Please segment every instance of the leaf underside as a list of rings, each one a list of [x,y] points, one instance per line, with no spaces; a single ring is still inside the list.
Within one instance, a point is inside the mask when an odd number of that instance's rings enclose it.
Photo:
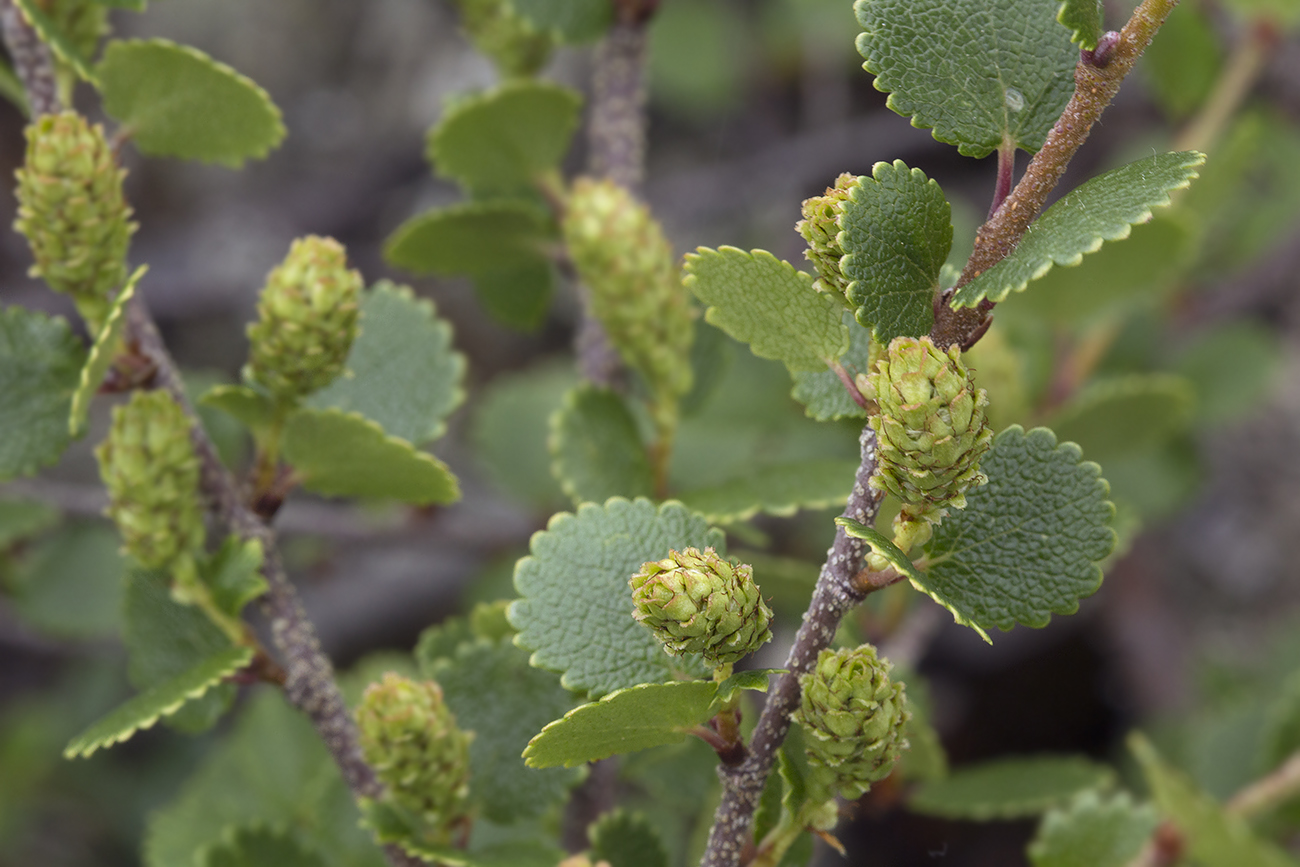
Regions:
[[[803,371],[793,374],[791,397],[805,405],[805,415],[819,421],[825,421],[843,418],[866,418],[867,411],[851,397],[844,384],[833,370],[827,369],[816,372]],[[848,350],[837,360],[850,376],[869,371],[871,338],[870,330],[859,325],[851,313],[844,312],[843,321],[849,330],[850,342]]]
[[[491,276],[507,270],[545,264],[546,246],[554,238],[554,230],[540,211],[530,203],[511,200],[497,200],[485,202],[468,202],[430,211],[407,220],[386,240],[384,256],[391,264],[418,274]]]
[[[122,338],[126,331],[126,306],[133,298],[136,286],[148,268],[142,264],[130,277],[115,299],[108,312],[81,371],[77,389],[73,395],[69,420],[69,432],[72,437],[80,436],[84,431],[91,401],[98,390],[109,370],[120,347]]]
[[[787,517],[802,508],[823,508],[843,504],[852,490],[859,462],[851,460],[820,459],[750,468],[741,475],[719,484],[680,493],[680,499],[689,508],[701,514],[710,522],[724,524],[747,520],[760,512]]]

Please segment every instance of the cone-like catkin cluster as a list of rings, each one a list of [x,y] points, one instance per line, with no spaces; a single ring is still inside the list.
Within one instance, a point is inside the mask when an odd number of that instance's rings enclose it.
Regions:
[[[309,236],[294,241],[284,261],[269,273],[258,305],[259,321],[247,328],[251,346],[247,375],[283,400],[294,400],[325,387],[342,373],[348,354],[358,332],[359,300],[363,282],[359,272],[347,268],[346,253],[342,245],[330,238]]]
[[[819,276],[813,285],[820,290],[841,298],[845,297],[850,281],[842,274],[841,261],[845,254],[838,236],[842,229],[841,218],[844,202],[850,197],[861,178],[847,173],[839,175],[834,186],[827,189],[824,195],[810,198],[803,202],[802,211],[804,219],[798,222],[795,227],[809,244],[805,256],[813,265]]]
[[[632,616],[653,630],[670,654],[700,653],[712,667],[732,664],[760,647],[772,637],[769,626],[772,615],[752,577],[752,566],[727,562],[712,549],[687,548],[680,552],[672,551],[664,560],[647,562],[630,580],[635,608]]]
[[[857,649],[822,650],[813,670],[800,677],[801,703],[793,717],[804,729],[806,748],[813,778],[826,791],[854,800],[869,790],[871,784],[887,777],[908,744],[903,734],[909,716],[902,684],[889,680],[890,663],[877,658],[875,648],[865,644]]]
[[[43,278],[52,289],[71,295],[93,332],[98,330],[115,290],[126,279],[126,255],[135,224],[130,221],[131,210],[123,195],[124,171],[118,165],[99,125],[92,126],[77,113],[69,111],[40,117],[27,128],[27,151],[24,165],[17,173],[18,216],[14,228],[28,239],[35,262],[29,274]]]
[[[643,374],[659,401],[673,403],[691,388],[690,348],[693,340],[694,316],[671,247],[650,212],[625,189],[611,182],[580,178],[573,185],[562,227],[569,255],[591,294],[592,310],[626,363]]]
[[[205,534],[199,489],[200,465],[190,438],[191,423],[182,409],[165,391],[136,391],[129,402],[114,409],[109,435],[96,451],[102,477],[111,499],[107,510],[122,534],[125,551],[146,568],[171,570],[182,597],[184,584],[196,578],[194,555],[203,549]]]
[[[445,705],[440,687],[432,681],[415,682],[389,671],[380,682],[369,685],[356,712],[362,751],[394,803],[420,818],[438,843],[447,843],[456,824],[465,816],[469,791],[469,745],[473,735],[459,729],[449,708]]]
[[[512,0],[455,0],[461,11],[461,25],[478,50],[493,60],[503,74],[510,77],[532,76],[545,65],[555,46],[555,38],[548,32],[541,32],[517,11]]]
[[[973,377],[960,359],[960,350],[955,345],[946,352],[937,349],[928,337],[915,338],[897,337],[890,343],[887,353],[878,360],[869,380],[870,396],[876,400],[879,411],[869,418],[878,438],[878,469],[870,481],[872,487],[892,494],[903,500],[903,508],[895,527],[897,544],[904,550],[928,540],[932,525],[943,517],[947,507],[964,508],[966,491],[988,480],[979,471],[979,460],[991,446],[992,434],[983,412],[988,400],[984,391],[974,387]]]

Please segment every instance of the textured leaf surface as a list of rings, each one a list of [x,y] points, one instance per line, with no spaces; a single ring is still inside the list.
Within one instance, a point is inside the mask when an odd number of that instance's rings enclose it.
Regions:
[[[933,298],[938,289],[940,273],[952,244],[951,208],[936,182],[899,160],[892,163],[876,162],[870,179],[864,177],[844,203],[839,241],[846,254],[842,261],[842,272],[849,283],[846,293],[859,323],[871,329],[876,339],[885,345],[896,336],[918,337],[929,333],[933,323]]]
[[[1245,819],[1230,815],[1181,772],[1169,766],[1145,737],[1136,733],[1129,737],[1129,746],[1141,767],[1153,797],[1160,809],[1182,832],[1188,843],[1186,852],[1197,863],[1209,867],[1295,867],[1295,862],[1273,844],[1255,836]]]
[[[841,320],[842,308],[835,300],[813,288],[811,276],[759,249],[748,253],[733,247],[723,247],[717,250],[702,247],[686,257],[684,284],[708,306],[705,319],[738,340],[748,344],[756,356],[783,361],[789,370],[820,370],[848,350],[848,332]]]
[[[197,857],[197,867],[324,867],[325,862],[317,853],[304,847],[285,830],[276,830],[265,826],[254,825],[228,829],[222,841],[211,846]]]
[[[1154,373],[1133,375],[1094,382],[1082,391],[1049,422],[1059,441],[1079,443],[1087,456],[1105,466],[1109,459],[1132,453],[1163,441],[1189,424],[1197,396],[1188,379],[1171,374]]]
[[[463,400],[464,357],[453,350],[451,324],[436,317],[432,302],[416,298],[409,288],[381,280],[364,296],[360,304],[361,331],[351,348],[345,367],[349,372],[309,398],[305,405],[319,409],[337,408],[346,412],[357,412],[380,425],[386,433],[420,446],[442,435],[446,418]]]
[[[685,736],[684,731],[709,719],[711,706],[718,686],[710,680],[666,683],[648,683],[614,691],[597,701],[579,706],[548,725],[530,741],[523,755],[530,767],[544,768],[562,765],[569,767],[617,755],[682,741]]]
[[[72,740],[64,750],[64,758],[90,757],[96,750],[128,740],[135,732],[150,728],[161,718],[172,715],[190,700],[200,698],[212,687],[251,661],[254,652],[248,647],[229,647],[180,674],[137,695],[92,725]]]
[[[1065,0],[1061,3],[1056,19],[1071,31],[1072,42],[1079,44],[1082,49],[1094,50],[1103,31],[1103,9],[1101,0]]]
[[[63,319],[16,307],[0,310],[0,423],[0,481],[31,474],[56,460],[69,443],[68,422],[72,396],[77,387],[86,352]]]
[[[844,503],[852,489],[859,461],[826,459],[757,467],[721,484],[681,493],[680,499],[689,508],[701,514],[710,522],[724,524],[746,520],[760,512],[787,517],[802,508],[823,508]]]
[[[930,561],[924,579],[913,584],[952,612],[958,622],[972,627],[988,641],[987,628],[1010,629],[1016,623],[1036,627],[1046,626],[1052,613],[1067,614],[1077,611],[1079,599],[1096,591],[1103,577],[1098,563],[1110,553],[1116,540],[1110,522],[1114,509],[1107,499],[1108,489],[1097,464],[1084,461],[1078,447],[1069,443],[1058,444],[1054,433],[1043,427],[1026,432],[1017,425],[1000,432],[980,466],[990,481],[967,495],[967,508],[949,511],[926,549]]]
[[[121,542],[116,531],[99,524],[70,524],[36,542],[18,564],[8,584],[12,606],[25,622],[51,636],[83,640],[115,638],[121,632],[123,585],[125,563],[119,553]],[[9,531],[22,528],[8,525],[3,528]]]
[[[20,8],[39,36],[52,50],[56,56],[74,70],[78,77],[93,84],[98,84],[96,75],[87,58],[62,28],[50,17],[36,0],[15,0],[15,4]]]
[[[954,771],[949,776],[921,785],[908,803],[914,811],[947,818],[976,820],[1007,819],[1038,815],[1065,802],[1081,791],[1111,784],[1115,774],[1110,768],[1077,756],[1040,756],[1000,760]]]
[[[567,394],[561,407],[552,417],[549,444],[552,457],[552,471],[564,491],[575,503],[590,502],[602,503],[611,496],[648,497],[654,493],[653,473],[635,420],[620,397],[612,391],[585,384],[577,387]]]
[[[656,508],[650,501],[612,498],[603,505],[586,504],[574,514],[558,514],[530,542],[531,555],[518,563],[514,583],[522,598],[511,605],[510,621],[519,631],[515,643],[533,652],[531,664],[560,672],[565,688],[595,697],[634,685],[668,680],[681,670],[699,676],[705,673],[699,661],[668,656],[652,633],[632,618],[632,593],[627,580],[646,562],[663,558],[672,550],[712,547],[725,556],[725,537],[679,503],[670,502]]]
[[[557,364],[542,364],[518,373],[502,375],[491,382],[481,392],[471,431],[477,455],[499,487],[547,516],[566,507],[566,499],[550,471],[551,459],[547,446],[550,419],[576,380],[573,363],[567,360]]]
[[[555,674],[529,666],[527,654],[506,640],[495,642],[483,640],[462,644],[451,658],[437,661],[427,673],[442,686],[446,701],[461,728],[475,733],[470,746],[471,780],[471,800],[481,805],[488,820],[504,824],[542,814],[564,799],[568,789],[580,779],[579,773],[562,770],[538,770],[527,768],[521,754],[538,730],[573,707],[572,696],[562,688]]]
[[[121,345],[126,329],[126,306],[134,296],[136,285],[147,270],[147,266],[140,266],[130,277],[115,299],[108,312],[81,371],[78,386],[72,397],[69,425],[70,436],[79,437],[84,431],[91,401],[105,378]]]
[[[619,809],[604,813],[588,830],[591,847],[590,858],[594,861],[606,861],[612,867],[668,867],[669,857],[657,832],[643,815]]]
[[[516,192],[528,188],[542,175],[557,168],[567,150],[578,120],[581,100],[576,92],[558,85],[537,81],[512,81],[479,95],[465,98],[452,105],[428,137],[428,156],[439,174],[457,181],[476,193]]]
[[[1133,226],[1151,218],[1153,208],[1168,206],[1171,192],[1189,186],[1205,158],[1203,154],[1190,151],[1154,155],[1108,172],[1076,188],[1045,211],[1031,226],[1029,231],[1010,255],[957,291],[952,300],[953,307],[973,307],[984,298],[1000,303],[1011,292],[1023,291],[1029,283],[1048,273],[1054,265],[1071,266],[1079,264],[1085,254],[1097,251],[1104,242],[1128,238]]]
[[[592,41],[600,37],[612,22],[612,5],[610,0],[511,0],[517,12],[540,30],[548,30],[558,35],[563,41],[571,43]]]
[[[304,488],[324,495],[369,498],[390,498],[417,505],[444,504],[456,501],[460,496],[459,484],[445,465],[431,455],[417,450],[407,441],[386,435],[378,425],[357,414],[334,409],[323,410],[303,409],[290,416],[284,430],[284,455],[299,477]]]
[[[501,200],[484,202],[469,202],[430,211],[407,220],[386,241],[384,256],[392,265],[420,274],[493,276],[503,269],[535,267],[544,262],[546,244],[553,240],[555,233],[543,214],[527,202]]]
[[[794,399],[804,404],[806,415],[820,422],[842,418],[865,418],[867,414],[865,409],[854,401],[834,370],[827,369],[818,372],[802,371],[792,374],[794,385],[790,394]],[[851,313],[845,313],[842,319],[849,330],[850,342],[847,352],[838,359],[839,364],[852,376],[869,370],[871,335],[870,330],[860,326]]]
[[[134,143],[145,153],[219,163],[236,169],[248,158],[262,158],[281,143],[286,133],[279,110],[264,90],[248,78],[194,48],[159,39],[109,42],[98,68],[104,111],[132,132]]]
[[[1119,793],[1107,798],[1094,790],[1087,790],[1077,795],[1068,805],[1052,809],[1044,816],[1036,837],[1029,846],[1028,853],[1033,867],[1127,867],[1135,859],[1159,824],[1158,814],[1152,805],[1135,803],[1128,793]]]
[[[143,860],[146,867],[194,867],[199,852],[224,840],[228,828],[258,824],[291,829],[295,839],[318,853],[328,867],[385,867],[383,853],[358,825],[356,807],[308,717],[291,707],[276,690],[256,691],[226,737],[207,754],[199,768],[187,780],[175,800],[150,815],[144,839]]]
[[[1054,4],[1033,0],[857,0],[854,8],[864,32],[856,40],[866,69],[876,75],[875,88],[889,93],[888,106],[920,128],[932,128],[935,139],[957,145],[963,155],[982,157],[997,149],[1005,139],[1030,152],[1037,152],[1074,90],[1073,72],[1077,59],[1068,31],[1056,21]]]

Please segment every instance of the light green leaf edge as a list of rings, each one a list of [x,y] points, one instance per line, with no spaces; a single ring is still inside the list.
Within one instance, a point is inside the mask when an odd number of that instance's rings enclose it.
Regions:
[[[581,705],[548,725],[530,741],[523,754],[528,767],[543,768],[561,765],[570,767],[620,754],[681,742],[690,728],[709,720],[719,684],[709,681],[676,681],[678,682],[644,684],[613,691],[597,701]],[[601,741],[564,745],[565,740],[592,735],[592,728]],[[621,717],[634,716],[639,722],[635,727],[618,724]]]
[[[747,690],[767,693],[769,689],[770,676],[786,673],[787,669],[754,669],[736,673],[727,678],[720,683],[711,709],[714,713],[725,703],[730,701],[737,692]]]
[[[358,413],[332,409],[323,410],[301,409],[291,415],[286,422],[284,437],[284,452],[286,460],[301,472],[301,484],[304,489],[328,496],[399,499],[414,505],[446,504],[457,501],[461,495],[458,481],[447,465],[432,455],[417,449],[405,440],[387,435],[380,425]],[[372,444],[385,451],[388,457],[408,461],[411,468],[434,472],[440,477],[437,490],[431,486],[424,494],[405,493],[401,494],[360,492],[356,486],[338,481],[338,477],[331,478],[328,470],[315,476],[305,467],[311,461],[303,461],[304,455],[298,450],[298,460],[292,454],[300,448],[300,443],[295,435],[295,425],[310,424],[306,419],[312,417],[345,420],[360,432],[370,437]],[[327,461],[330,466],[335,466],[334,461]]]
[[[746,251],[725,245],[717,249],[702,247],[686,255],[683,284],[707,306],[705,320],[748,346],[757,357],[781,360],[791,372],[820,370],[844,354],[849,348],[849,330],[842,320],[843,307],[833,299],[813,288],[813,277],[762,249]],[[752,272],[748,280],[731,281],[725,276],[714,277],[714,267],[726,268],[733,275],[742,270]],[[759,290],[759,278],[765,278],[766,290]],[[766,302],[762,306],[754,304],[756,294]],[[791,327],[803,325],[797,332]]]
[[[199,698],[226,677],[250,663],[255,653],[250,647],[236,646],[221,651],[182,673],[137,695],[95,723],[69,742],[64,751],[64,758],[88,757],[96,751],[125,741],[138,731],[150,728],[161,719],[177,712],[190,700]]]
[[[631,499],[654,496],[653,470],[634,418],[617,393],[584,382],[567,391],[560,407],[549,417],[547,446],[551,457],[551,472],[565,494],[577,505],[586,502],[603,502],[611,496],[621,496]],[[603,472],[611,463],[615,468],[615,474]],[[605,413],[597,419],[594,413]]]
[[[76,73],[78,77],[98,87],[99,79],[88,60],[59,28],[51,17],[32,0],[14,0],[27,20],[44,43],[49,46],[57,57],[68,64]]]
[[[1101,0],[1065,0],[1061,4],[1056,18],[1062,25],[1071,30],[1073,43],[1079,44],[1082,49],[1091,51],[1096,49],[1103,27],[1103,10]]]
[[[274,403],[270,397],[251,387],[242,385],[223,384],[212,387],[200,397],[198,403],[203,406],[212,408],[224,413],[234,419],[254,433],[260,435],[270,424],[274,411]]]
[[[1000,759],[953,771],[948,776],[920,785],[909,800],[909,809],[915,812],[947,818],[981,821],[1019,818],[1038,815],[1067,802],[1081,791],[1113,786],[1116,776],[1113,769],[1079,756],[1042,755]]]
[[[73,395],[69,420],[69,434],[77,438],[84,432],[91,402],[108,372],[118,351],[118,346],[126,330],[126,306],[134,296],[136,285],[148,270],[148,265],[140,265],[129,278],[107,313],[100,331],[89,353],[80,375],[79,385]]]
[[[753,467],[742,475],[717,484],[678,493],[678,499],[691,509],[703,515],[712,524],[728,524],[748,520],[760,512],[787,518],[802,509],[819,509],[844,504],[852,490],[860,461],[836,459],[816,459],[775,465]],[[779,480],[784,477],[822,481],[821,476],[837,480],[828,490],[792,492],[788,484],[784,493],[772,493],[772,477],[777,474]]]
[[[1188,187],[1198,175],[1196,169],[1204,163],[1205,155],[1195,151],[1160,154],[1139,160],[1106,173],[1079,186],[1049,208],[1037,219],[1012,253],[956,292],[951,302],[953,308],[974,307],[984,299],[1000,303],[1012,292],[1022,292],[1029,283],[1046,275],[1054,265],[1069,267],[1078,265],[1085,254],[1096,252],[1104,242],[1128,238],[1133,225],[1150,220],[1154,208],[1169,206],[1171,192]],[[1147,177],[1158,170],[1159,183],[1148,185]]]

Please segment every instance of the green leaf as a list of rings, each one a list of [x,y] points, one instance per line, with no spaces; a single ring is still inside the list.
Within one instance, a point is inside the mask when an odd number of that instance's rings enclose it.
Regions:
[[[566,394],[562,407],[552,416],[548,445],[552,456],[552,473],[559,481],[564,492],[577,504],[584,502],[602,503],[611,496],[650,497],[654,492],[653,472],[635,420],[621,398],[611,390],[583,383]]]
[[[926,576],[912,562],[908,555],[895,545],[893,541],[873,528],[849,518],[837,517],[835,523],[844,528],[848,536],[866,541],[873,551],[884,558],[902,575],[906,576],[915,584],[925,582]]]
[[[1097,251],[1104,242],[1128,238],[1133,225],[1150,220],[1153,208],[1168,206],[1172,191],[1185,188],[1198,176],[1197,168],[1206,161],[1203,154],[1191,151],[1155,155],[1112,170],[1076,188],[1042,214],[1010,255],[957,291],[952,300],[953,307],[973,307],[984,299],[1001,303],[1011,291],[1022,292],[1030,282],[1047,274],[1054,265],[1071,266],[1079,264],[1085,254]]]
[[[1259,746],[1260,760],[1257,764],[1268,772],[1275,769],[1300,748],[1300,670],[1291,674],[1282,685],[1277,696],[1269,705]]]
[[[511,268],[487,271],[476,274],[473,278],[475,292],[484,309],[497,321],[510,328],[522,331],[534,331],[543,323],[550,306],[556,281],[555,269],[551,262],[539,260]]]
[[[144,837],[143,860],[146,867],[195,867],[197,854],[222,841],[230,827],[260,824],[287,829],[300,846],[318,854],[327,867],[386,867],[383,854],[357,822],[357,810],[336,768],[307,716],[289,705],[277,690],[256,690],[226,737],[211,749],[173,802],[150,815]]]
[[[470,746],[470,796],[490,821],[505,824],[539,815],[565,799],[568,789],[578,782],[582,774],[565,770],[534,770],[526,766],[521,754],[536,731],[572,708],[573,700],[554,674],[529,666],[527,654],[507,641],[480,640],[461,644],[452,656],[436,662],[424,671],[442,687],[445,700],[461,728],[475,733]]]
[[[35,0],[16,0],[16,4],[42,40],[51,48],[53,53],[73,70],[80,79],[99,87],[98,79],[87,58],[68,35],[45,11]]]
[[[792,374],[794,383],[791,396],[806,406],[805,412],[808,417],[821,421],[835,420],[842,418],[865,418],[867,414],[865,409],[854,400],[837,374],[831,368],[815,372],[802,371]],[[837,360],[851,377],[860,372],[869,372],[870,361],[871,331],[859,325],[851,313],[843,313],[843,322],[849,330],[850,341],[849,350]]]
[[[476,194],[511,193],[529,189],[540,177],[557,169],[567,150],[579,118],[581,97],[573,90],[545,82],[526,80],[505,83],[484,93],[459,100],[451,106],[429,136],[427,155],[440,175],[454,179]]]
[[[561,672],[564,687],[596,697],[621,688],[669,679],[680,672],[701,676],[705,672],[698,660],[671,658],[651,632],[632,618],[632,592],[627,580],[646,562],[663,558],[672,550],[712,547],[725,556],[725,537],[679,503],[669,502],[657,507],[648,500],[612,498],[603,505],[585,504],[573,514],[554,515],[545,530],[532,536],[530,556],[519,561],[514,583],[521,596],[510,608],[510,622],[520,631],[515,643],[533,652],[531,664]]]
[[[242,541],[239,537],[232,535],[226,538],[221,547],[201,568],[204,582],[209,588],[213,600],[219,609],[232,618],[239,618],[244,607],[268,591],[268,586],[260,571],[263,563],[263,550],[260,542],[256,540]]]
[[[553,32],[564,42],[573,43],[591,42],[601,37],[612,23],[613,13],[611,0],[510,0],[517,12],[539,30]]]
[[[124,619],[123,640],[129,653],[128,678],[138,689],[145,690],[172,681],[211,658],[228,650],[232,645],[231,639],[197,608],[179,604],[171,598],[166,574],[135,568],[127,576],[123,605]],[[197,732],[210,727],[228,708],[234,697],[234,686],[222,684],[195,699],[169,717],[169,724],[184,731]]]
[[[119,554],[120,540],[115,530],[96,524],[71,524],[41,540],[19,562],[13,576],[12,604],[24,620],[44,633],[60,637],[78,639],[115,637],[120,630],[125,563]]]
[[[835,300],[813,288],[811,276],[763,250],[746,251],[725,246],[717,250],[704,247],[686,256],[684,285],[707,305],[706,320],[739,341],[746,342],[757,357],[781,360],[790,371],[820,370],[848,350],[848,331],[841,319],[842,308]]]
[[[604,813],[591,827],[588,832],[591,848],[589,855],[592,862],[605,861],[612,867],[669,867],[669,857],[657,832],[642,814],[619,809]]]
[[[137,695],[92,725],[71,741],[64,750],[64,758],[90,757],[96,750],[128,740],[135,732],[150,728],[161,718],[173,715],[189,701],[200,698],[211,688],[252,661],[253,651],[247,647],[229,647],[176,676]]]
[[[725,524],[747,520],[760,512],[781,516],[790,516],[801,508],[814,509],[843,505],[853,488],[859,461],[831,459],[824,459],[754,467],[743,474],[720,484],[681,493],[680,499],[689,508],[699,513],[712,523]]]
[[[549,420],[577,379],[572,361],[567,361],[538,365],[520,372],[498,376],[481,391],[471,428],[471,437],[480,460],[497,486],[540,513],[548,515],[565,507],[567,500],[550,470],[551,458],[547,447]]]
[[[845,292],[849,302],[856,307],[855,316],[884,345],[897,336],[917,337],[928,334],[933,324],[933,299],[939,287],[940,274],[952,244],[951,208],[937,183],[918,169],[910,169],[900,159],[892,163],[879,162],[874,165],[871,178],[862,178],[844,203],[839,240],[845,254],[840,268],[850,282]]]
[[[1137,452],[1151,445],[1160,443],[1186,428],[1191,421],[1196,395],[1187,379],[1171,374],[1154,373],[1132,375],[1094,382],[1080,392],[1050,420],[1050,426],[1060,441],[1077,443],[1091,459],[1105,465],[1113,458]]]
[[[11,63],[7,60],[0,60],[0,95],[7,99],[16,106],[25,118],[30,118],[30,108],[27,101],[25,88],[21,80],[14,71]]]
[[[267,395],[248,386],[234,385],[217,385],[208,390],[199,400],[200,405],[218,410],[237,420],[255,434],[259,435],[269,427],[273,419],[275,410],[274,401]]]
[[[714,702],[714,709],[731,700],[736,693],[745,690],[767,693],[772,675],[785,673],[786,669],[754,669],[735,673],[721,682],[718,687]]]
[[[1077,795],[1069,804],[1052,809],[1043,818],[1035,838],[1029,845],[1028,854],[1033,867],[1126,867],[1134,861],[1159,824],[1159,818],[1153,806],[1136,804],[1128,793],[1120,793],[1107,797],[1094,790],[1085,790]]]
[[[1129,737],[1128,744],[1141,767],[1154,800],[1164,814],[1179,828],[1187,842],[1186,854],[1197,863],[1209,867],[1295,867],[1295,862],[1273,844],[1255,836],[1247,822],[1240,817],[1229,814],[1182,773],[1167,765],[1146,738],[1138,732]]]
[[[537,268],[544,264],[548,245],[555,243],[555,229],[546,216],[530,203],[512,200],[468,202],[426,212],[404,222],[385,243],[384,257],[391,264],[418,274],[456,275],[497,275],[504,269]]]
[[[947,777],[922,784],[908,802],[913,811],[946,818],[982,821],[1017,818],[1036,815],[1063,804],[1080,791],[1112,785],[1115,775],[1110,768],[1077,756],[1037,756],[998,760],[954,771]]]
[[[1039,149],[1074,91],[1073,71],[1078,57],[1068,33],[1056,20],[1052,3],[1033,0],[858,0],[854,8],[864,32],[856,39],[866,69],[876,75],[875,88],[890,94],[887,105],[919,128],[932,128],[935,139],[956,145],[964,156],[985,157],[1006,141],[1032,153]]]
[[[396,499],[415,505],[446,504],[460,499],[459,483],[443,463],[431,455],[417,450],[407,441],[386,435],[380,426],[358,414],[335,409],[302,409],[290,416],[284,430],[284,456],[293,467],[305,489],[328,496]]]
[[[548,725],[530,741],[524,754],[528,767],[541,768],[559,766],[572,767],[583,763],[681,741],[689,729],[708,720],[718,685],[710,681],[679,681],[668,683],[645,683],[611,692],[598,701],[579,706]]]
[[[463,401],[464,357],[452,349],[452,328],[447,321],[437,318],[432,302],[416,298],[409,288],[381,280],[360,300],[361,331],[352,346],[346,364],[347,374],[309,397],[304,405],[316,409],[336,408],[346,412],[356,412],[379,424],[388,435],[398,437],[419,447],[443,435],[446,417]]]
[[[1284,27],[1290,27],[1300,23],[1300,9],[1290,0],[1228,0],[1227,5],[1233,8],[1241,15],[1247,18],[1273,22],[1277,25]]]
[[[279,110],[261,86],[196,49],[161,39],[110,41],[98,67],[104,111],[129,130],[138,148],[145,154],[193,159],[238,168],[247,158],[261,159],[281,143],[286,133]]]
[[[324,867],[325,861],[314,851],[304,847],[285,830],[276,830],[261,824],[228,828],[221,841],[207,848],[197,859],[197,867]]]
[[[1107,499],[1108,487],[1097,464],[1084,461],[1078,447],[1070,443],[1058,444],[1054,433],[1043,427],[1026,432],[1017,425],[1000,432],[980,466],[990,481],[970,492],[965,510],[952,510],[937,528],[926,550],[929,561],[923,580],[913,579],[914,585],[954,613],[955,620],[975,629],[988,641],[987,628],[1010,629],[1016,623],[1034,627],[1046,626],[1052,613],[1067,614],[1077,611],[1079,599],[1096,591],[1103,578],[1098,564],[1112,551],[1116,537],[1109,524],[1115,508]]]
[[[91,401],[101,385],[121,347],[121,343],[127,327],[126,316],[126,306],[132,299],[138,282],[148,270],[148,266],[143,265],[136,269],[112,303],[81,371],[78,386],[73,395],[69,420],[69,432],[72,437],[79,437],[84,431]]]
[[[77,387],[85,356],[84,348],[72,334],[65,320],[17,307],[0,310],[0,393],[5,396],[0,402],[0,481],[31,474],[58,459],[69,443],[68,422],[72,396]]]
[[[1224,51],[1218,30],[1219,25],[1204,5],[1183,3],[1176,7],[1162,24],[1157,37],[1143,53],[1139,66],[1157,103],[1171,119],[1180,120],[1188,117],[1202,105],[1212,90],[1222,68]]]
[[[1079,44],[1082,49],[1091,51],[1096,49],[1098,41],[1103,31],[1103,8],[1101,0],[1064,0],[1060,5],[1056,20],[1071,31],[1072,42]]]
[[[57,524],[60,518],[60,513],[52,507],[35,500],[31,501],[5,498],[0,500],[0,553],[17,542],[37,534]]]
[[[1261,323],[1241,320],[1213,327],[1180,352],[1175,362],[1177,372],[1190,382],[1195,393],[1197,420],[1213,424],[1225,424],[1240,420],[1259,408],[1272,391],[1282,367],[1282,349],[1277,331]]]

